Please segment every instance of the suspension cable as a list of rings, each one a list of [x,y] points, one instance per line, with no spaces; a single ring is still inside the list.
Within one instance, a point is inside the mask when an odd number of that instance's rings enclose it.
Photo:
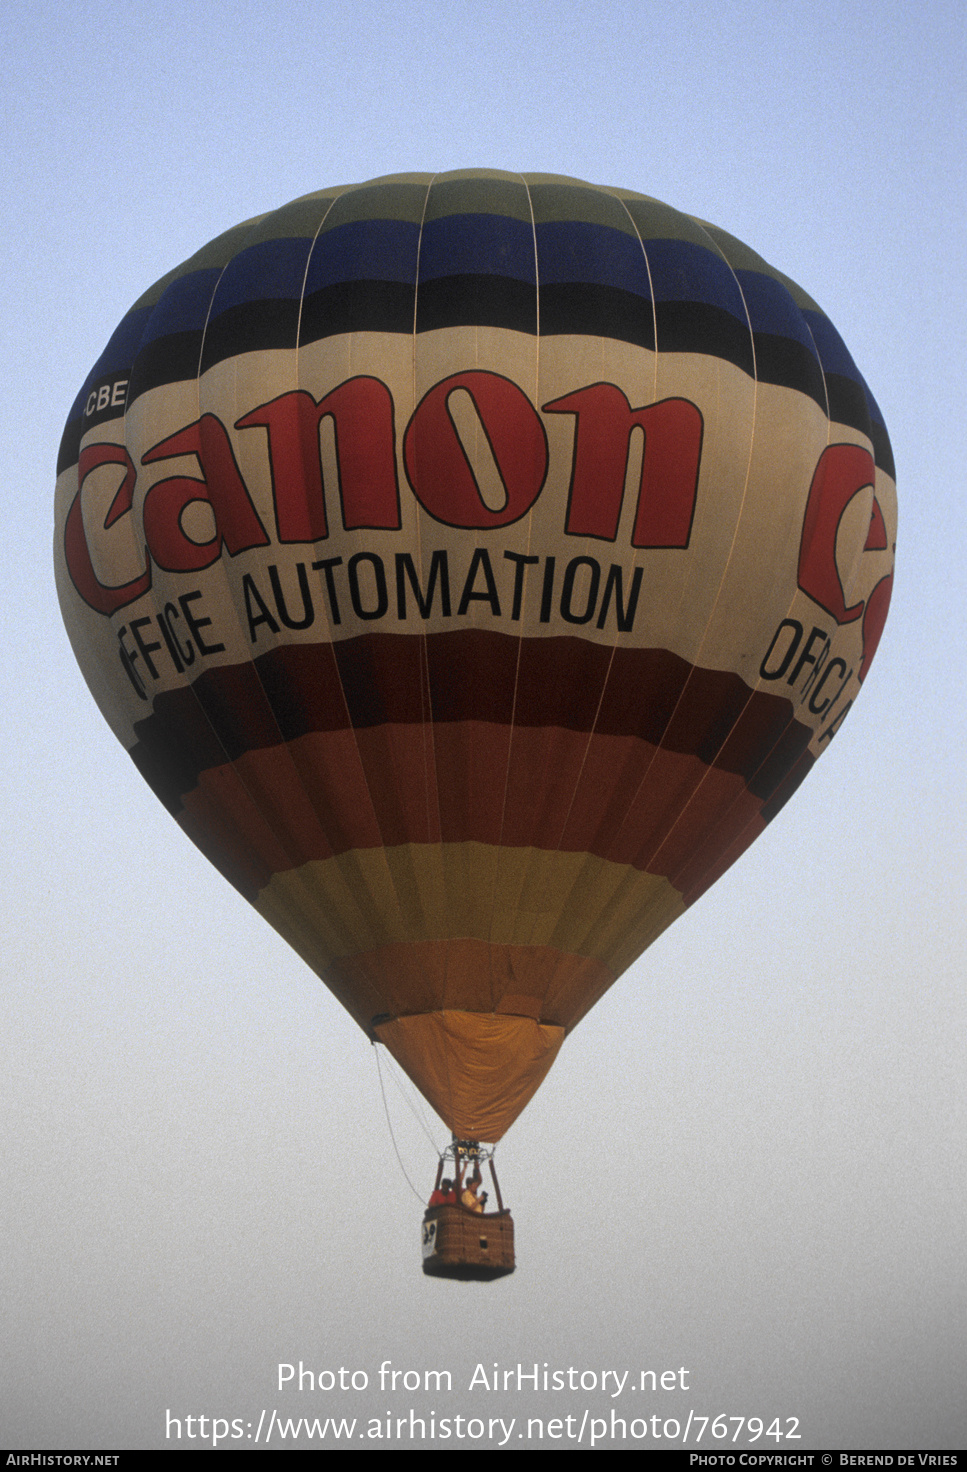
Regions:
[[[377,1069],[384,1109],[392,1143],[401,1171],[411,1190],[418,1200],[422,1203],[424,1199],[411,1180],[403,1163],[395,1138],[384,1085],[382,1068],[377,1043],[373,1042],[377,1065]]]
[[[435,1155],[439,1158],[442,1153],[433,1136],[424,1101],[387,1049],[387,1073],[394,1083],[402,1100],[421,1129]]]

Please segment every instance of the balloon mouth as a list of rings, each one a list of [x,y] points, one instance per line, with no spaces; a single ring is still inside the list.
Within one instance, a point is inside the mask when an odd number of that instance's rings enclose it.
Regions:
[[[381,1014],[372,1019],[371,1036],[382,1042],[457,1138],[496,1143],[526,1106],[551,1067],[565,1036],[565,1028],[526,1016],[446,1010],[392,1017]]]

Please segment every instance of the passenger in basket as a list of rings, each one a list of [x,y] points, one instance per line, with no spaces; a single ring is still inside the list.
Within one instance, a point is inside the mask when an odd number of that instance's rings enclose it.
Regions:
[[[486,1199],[486,1192],[480,1200],[479,1191],[482,1179],[480,1173],[479,1164],[476,1164],[472,1175],[466,1180],[462,1194],[461,1202],[464,1207],[479,1214],[483,1212]]]
[[[452,1180],[445,1178],[441,1182],[439,1188],[434,1189],[429,1200],[429,1206],[445,1204],[457,1204],[457,1199]]]

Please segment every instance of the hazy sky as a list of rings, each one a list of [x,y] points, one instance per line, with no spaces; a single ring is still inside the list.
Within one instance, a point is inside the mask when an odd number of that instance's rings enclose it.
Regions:
[[[662,1426],[695,1415],[798,1419],[801,1442],[758,1441],[763,1449],[965,1446],[965,868],[965,536],[967,11],[952,3],[538,3],[304,4],[278,0],[66,5],[8,0],[1,19],[5,206],[1,416],[5,652],[0,669],[6,771],[3,936],[0,1444],[20,1448],[174,1447],[165,1424],[203,1416],[256,1426],[260,1415],[359,1417],[352,1446],[397,1449],[410,1440],[361,1441],[372,1418],[429,1417],[648,1417],[647,1435],[601,1446],[681,1447]],[[420,1209],[394,1154],[373,1048],[318,981],[189,845],[103,724],[75,665],[57,610],[50,551],[55,452],[71,402],[115,325],[146,286],[224,228],[316,188],[396,172],[469,166],[559,172],[649,193],[735,233],[814,296],[835,323],[884,411],[896,458],[900,516],[896,592],[875,667],[833,748],[754,849],[625,976],[567,1042],[546,1084],[500,1147],[501,1182],[518,1223],[518,1273],[494,1286],[430,1282],[419,1273]],[[401,1160],[422,1196],[432,1182],[436,1155],[383,1062],[388,1103]],[[574,1389],[484,1391],[474,1369],[535,1365],[582,1375]],[[278,1390],[279,1363],[356,1373],[359,1390]],[[452,1374],[451,1390],[380,1389],[382,1365]],[[640,1371],[677,1371],[676,1388],[651,1392]],[[427,1440],[430,1448],[492,1448],[495,1440]],[[608,1369],[645,1385],[614,1397]]]

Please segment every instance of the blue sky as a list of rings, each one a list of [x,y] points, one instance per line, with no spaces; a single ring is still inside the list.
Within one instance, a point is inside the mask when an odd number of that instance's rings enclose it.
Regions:
[[[647,1412],[798,1418],[803,1439],[785,1449],[964,1445],[964,1217],[965,703],[958,669],[965,636],[964,363],[967,25],[961,5],[504,3],[466,4],[97,4],[84,6],[8,4],[3,15],[4,265],[2,496],[6,638],[1,672],[8,836],[3,855],[4,1179],[3,1440],[15,1447],[165,1447],[165,1413],[257,1419],[259,1412],[372,1417],[435,1405],[438,1415],[609,1414],[600,1390],[489,1395],[468,1389],[477,1365],[690,1370],[691,1391],[639,1397]],[[54,462],[66,412],[117,321],[147,286],[221,230],[315,188],[393,172],[479,166],[564,173],[642,191],[726,228],[803,286],[832,318],[879,401],[894,443],[900,510],[896,594],[875,667],[834,748],[752,851],[626,975],[568,1041],[552,1075],[500,1149],[501,1180],[518,1222],[519,1272],[491,1288],[425,1283],[418,1268],[419,1207],[394,1153],[372,1048],[319,983],[188,845],[111,738],[79,675],[58,615],[50,556]],[[367,1390],[315,1398],[277,1389],[278,1362],[366,1370]],[[434,1171],[434,1150],[390,1078],[387,1101],[400,1157],[421,1194]],[[451,1369],[449,1395],[383,1395],[376,1374],[386,1358],[398,1367]]]

